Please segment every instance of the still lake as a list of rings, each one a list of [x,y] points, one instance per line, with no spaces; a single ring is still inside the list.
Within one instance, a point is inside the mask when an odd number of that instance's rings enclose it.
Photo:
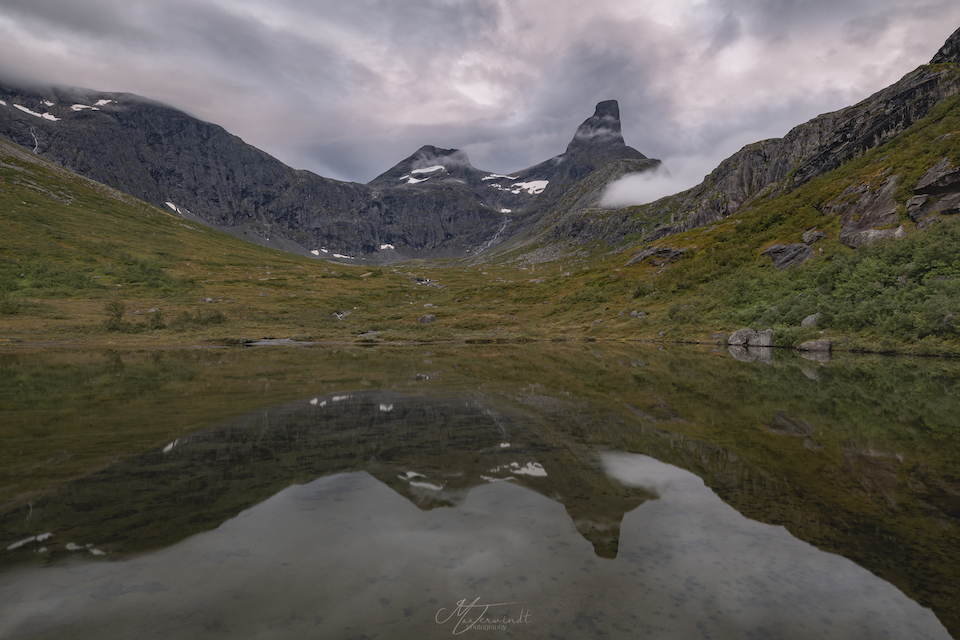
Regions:
[[[0,359],[0,639],[77,638],[441,638],[463,635],[496,638],[960,638],[960,361],[837,354],[821,362],[791,352],[735,353],[719,348],[612,343],[261,347],[157,351],[7,350]]]

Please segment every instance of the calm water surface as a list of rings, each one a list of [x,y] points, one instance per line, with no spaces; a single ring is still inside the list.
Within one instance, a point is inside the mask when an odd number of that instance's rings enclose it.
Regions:
[[[156,353],[0,352],[0,469],[0,638],[439,638],[453,636],[524,638],[946,638],[959,637],[960,491],[958,432],[960,365],[951,361],[853,357],[815,363],[787,353],[757,354],[634,345],[494,345],[417,348],[265,348]]]

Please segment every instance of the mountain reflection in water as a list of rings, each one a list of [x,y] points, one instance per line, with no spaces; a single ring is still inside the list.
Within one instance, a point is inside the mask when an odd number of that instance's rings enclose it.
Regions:
[[[431,388],[407,371],[379,390],[345,386],[256,410],[96,469],[51,490],[4,503],[0,515],[0,638],[197,638],[208,637],[427,638],[495,628],[509,637],[720,637],[949,638],[939,619],[900,590],[934,594],[950,585],[925,584],[910,568],[931,567],[952,575],[952,479],[918,457],[922,443],[887,458],[878,435],[866,441],[838,439],[824,425],[843,400],[826,402],[803,390],[821,413],[797,411],[784,388],[819,384],[807,363],[779,365],[771,389],[756,384],[755,370],[771,381],[769,363],[644,354],[647,362],[591,351],[598,363],[579,363],[578,381],[593,373],[596,389],[621,396],[604,406],[590,390],[529,384],[521,387],[475,374]],[[752,380],[760,423],[724,411],[722,392],[709,399],[720,414],[721,432],[677,398],[691,397],[691,371],[709,376],[717,365]],[[915,499],[943,529],[942,543],[898,537],[899,520],[888,520],[888,532],[816,504],[846,496],[888,505],[893,518],[913,517]],[[240,371],[259,371],[265,388],[297,369],[285,361],[280,373],[264,374],[266,360],[250,355]],[[430,355],[429,366],[449,373],[464,362]],[[732,434],[725,444],[690,437],[697,432]],[[817,476],[798,476],[797,461],[816,462]],[[900,402],[897,422],[911,424],[911,408]],[[895,586],[874,575],[912,576]],[[529,380],[541,366],[521,367],[516,374]],[[761,466],[774,448],[780,452],[773,467]],[[176,416],[176,398],[157,391]],[[936,609],[941,619],[952,620],[949,604]],[[670,374],[652,369],[660,357]],[[781,398],[768,409],[763,394]],[[607,373],[614,362],[627,374]],[[821,549],[839,550],[859,563]],[[953,389],[942,375],[935,385]],[[823,492],[839,486],[842,497]]]

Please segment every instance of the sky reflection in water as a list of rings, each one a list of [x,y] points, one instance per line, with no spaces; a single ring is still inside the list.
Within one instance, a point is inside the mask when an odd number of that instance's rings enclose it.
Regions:
[[[0,353],[0,638],[438,638],[496,627],[504,638],[946,638],[960,630],[956,601],[960,559],[960,477],[958,473],[960,362],[843,355],[817,363],[781,351],[766,359],[740,363],[724,351],[627,345],[563,345],[379,348],[254,349],[139,353],[65,351]]]
[[[239,637],[292,638],[439,638],[501,626],[502,637],[530,638],[569,637],[739,638],[754,635],[773,638],[950,638],[935,616],[887,583],[841,556],[825,553],[792,537],[785,529],[748,520],[720,500],[696,475],[642,455],[613,452],[601,456],[606,474],[626,485],[640,487],[660,496],[625,514],[621,527],[617,558],[599,557],[560,504],[511,481],[475,486],[460,505],[423,510],[365,471],[337,474],[288,488],[208,532],[196,535],[166,549],[119,562],[74,562],[42,568],[22,568],[0,575],[0,636],[7,638],[206,638]],[[480,611],[456,606],[460,602],[482,604],[512,603],[485,610],[489,622],[470,628]]]

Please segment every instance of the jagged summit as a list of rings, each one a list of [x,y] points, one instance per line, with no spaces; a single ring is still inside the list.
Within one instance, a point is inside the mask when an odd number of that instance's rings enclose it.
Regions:
[[[932,59],[930,64],[949,63],[960,63],[960,29],[957,29],[946,41],[945,43]]]

